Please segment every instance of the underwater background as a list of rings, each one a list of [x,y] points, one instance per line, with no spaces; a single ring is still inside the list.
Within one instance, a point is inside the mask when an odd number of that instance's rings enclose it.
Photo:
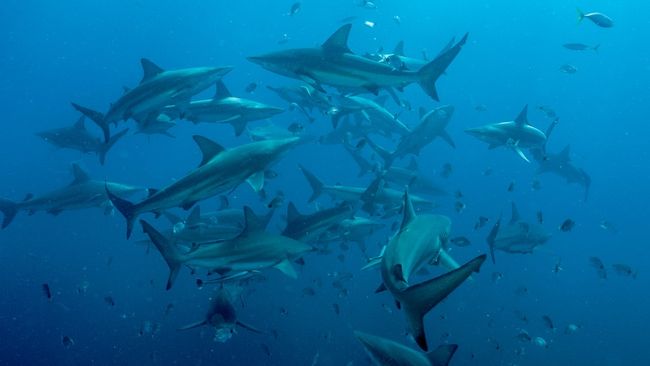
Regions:
[[[161,1],[5,1],[0,19],[0,97],[3,113],[0,141],[0,196],[18,201],[30,191],[37,195],[71,182],[70,163],[78,163],[95,179],[108,179],[145,187],[163,187],[195,167],[201,156],[190,136],[200,134],[230,148],[250,141],[246,134],[235,138],[230,125],[181,122],[171,130],[175,138],[131,134],[114,146],[103,167],[95,156],[51,147],[33,134],[39,131],[71,124],[79,118],[70,101],[104,110],[121,95],[123,86],[137,85],[141,77],[140,58],[145,57],[166,69],[200,66],[234,66],[223,80],[233,94],[284,108],[288,104],[265,87],[298,83],[269,72],[246,60],[247,56],[289,48],[318,46],[349,17],[354,16],[349,47],[359,54],[390,48],[403,39],[407,56],[434,55],[451,37],[470,32],[467,44],[437,84],[441,103],[433,101],[413,85],[400,95],[414,107],[398,115],[409,127],[418,123],[417,108],[452,104],[456,109],[447,130],[457,143],[455,150],[437,139],[416,158],[422,173],[441,182],[450,195],[437,198],[436,212],[451,217],[453,236],[467,236],[473,245],[450,250],[460,263],[487,251],[486,230],[473,230],[478,216],[510,218],[511,201],[516,203],[523,218],[532,221],[540,210],[551,239],[531,255],[499,254],[424,319],[430,344],[453,343],[460,345],[451,365],[650,365],[646,331],[650,325],[648,259],[649,156],[650,52],[648,45],[650,3],[642,1],[453,1],[446,2],[377,0],[373,9],[351,0],[302,1],[299,13],[288,15],[293,2]],[[168,267],[156,251],[136,242],[144,238],[138,226],[131,241],[124,240],[125,223],[119,214],[105,216],[100,208],[51,214],[19,215],[0,235],[0,365],[109,365],[140,364],[169,365],[371,365],[353,330],[377,334],[415,348],[405,329],[404,319],[389,294],[373,294],[382,277],[375,271],[360,271],[366,260],[356,245],[339,255],[307,255],[295,281],[272,269],[263,271],[267,280],[247,286],[237,307],[239,318],[277,335],[238,332],[227,344],[216,343],[209,328],[178,333],[176,328],[203,317],[215,285],[198,288],[189,270],[183,269],[173,289],[165,291]],[[530,122],[543,130],[552,122],[537,106],[551,105],[560,119],[547,148],[557,152],[570,143],[572,161],[590,174],[592,182],[587,201],[583,188],[553,175],[535,175],[536,167],[506,149],[491,149],[462,131],[473,126],[513,119],[527,103]],[[297,166],[303,164],[325,182],[367,187],[373,176],[358,177],[358,167],[341,146],[309,143],[290,152],[272,168],[280,175],[265,188],[271,194],[281,189],[286,197],[267,230],[282,232],[286,202],[293,201],[302,213],[315,211],[307,201],[312,192]],[[282,127],[301,122],[309,134],[320,137],[332,129],[328,116],[317,115],[311,124],[298,111],[287,111],[269,120]],[[251,206],[258,213],[268,209],[250,188],[243,184],[229,195],[231,207]],[[610,30],[576,19],[576,7],[605,12],[617,22]],[[393,218],[366,240],[369,255],[377,255],[391,234]],[[601,45],[597,51],[574,52],[561,47],[570,41]],[[521,329],[548,342],[546,348],[517,339]],[[353,273],[344,294],[331,283],[342,273]],[[635,276],[618,276],[609,266],[623,263],[635,269]],[[600,279],[589,258],[600,257],[610,274]],[[462,191],[465,210],[455,210],[455,191]],[[201,201],[202,210],[217,209],[218,198]],[[577,224],[570,232],[557,229],[568,217]],[[557,70],[566,63],[578,68],[573,75]],[[40,289],[47,282],[53,295],[49,302]],[[440,177],[445,163],[454,168],[447,178]],[[556,329],[546,327],[541,316],[551,317]],[[61,344],[64,335],[75,339],[72,347]],[[253,81],[259,86],[251,94],[243,90]],[[156,226],[163,226],[164,220],[145,215]],[[396,114],[402,108],[390,103],[387,108]],[[615,225],[616,230],[603,229],[603,221]],[[569,324],[578,326],[575,332],[564,331]],[[257,120],[250,127],[271,123]],[[212,88],[199,95],[210,98]],[[317,201],[330,205],[327,196]],[[561,271],[553,270],[561,258]]]

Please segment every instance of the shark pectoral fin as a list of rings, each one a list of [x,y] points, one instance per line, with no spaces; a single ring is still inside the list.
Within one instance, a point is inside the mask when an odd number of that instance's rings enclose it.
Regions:
[[[297,273],[295,269],[288,259],[285,259],[280,262],[274,266],[274,267],[282,272],[286,275],[294,279],[298,278],[297,277]]]
[[[367,264],[360,269],[362,270],[366,270],[378,267],[380,265],[382,258],[381,256],[369,260]]]
[[[454,270],[458,268],[459,268],[459,264],[443,249],[441,249],[439,253],[438,259],[438,263],[440,264],[449,270]]]
[[[513,148],[516,153],[525,161],[529,163],[530,163],[530,161],[526,156],[522,150],[518,146],[514,146]]]
[[[255,173],[248,178],[247,180],[248,184],[252,187],[255,192],[258,193],[263,189],[264,185],[264,172],[262,171],[258,171],[260,172]]]
[[[178,331],[182,331],[200,327],[208,324],[208,319],[204,320],[189,324],[184,326],[177,329]]]
[[[450,294],[459,286],[474,272],[478,272],[486,257],[485,255],[480,255],[458,268],[442,275],[419,284],[414,285],[407,288],[396,296],[401,301],[410,329],[415,340],[422,350],[427,351],[428,349],[425,332],[424,331],[423,318],[429,311]]]
[[[235,131],[235,136],[239,136],[245,131],[246,127],[247,124],[245,120],[243,120],[241,115],[239,114],[235,116],[237,118],[232,119],[229,123],[231,124]]]
[[[376,293],[380,293],[386,291],[387,291],[387,289],[384,283],[382,282],[375,290],[374,292]]]
[[[255,333],[261,334],[265,334],[265,332],[258,329],[252,326],[238,320],[236,323],[238,325],[242,327],[243,328]]]
[[[451,360],[451,359],[458,348],[458,345],[454,344],[445,344],[440,346],[433,351],[426,354],[426,357],[431,361],[431,365],[438,366],[447,366]]]
[[[440,133],[440,137],[448,144],[453,148],[456,148],[456,146],[450,135],[445,131],[444,130]]]

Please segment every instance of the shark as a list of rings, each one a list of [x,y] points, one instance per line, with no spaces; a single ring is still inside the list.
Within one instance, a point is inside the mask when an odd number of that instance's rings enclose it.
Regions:
[[[78,108],[79,111],[100,125],[106,126],[133,118],[137,121],[141,121],[153,115],[157,115],[167,105],[188,105],[193,96],[213,85],[225,75],[232,70],[232,67],[197,67],[172,70],[165,70],[148,59],[142,57],[141,61],[143,76],[139,84],[131,89],[125,89],[125,93],[113,103],[105,114],[85,108]]]
[[[352,216],[354,217],[344,219],[332,226],[318,238],[320,242],[332,242],[336,241],[351,242],[357,242],[365,253],[365,242],[367,238],[385,226],[385,224],[369,218],[358,216]]]
[[[214,328],[215,332],[214,340],[223,343],[229,340],[236,331],[237,326],[255,333],[261,334],[265,333],[260,330],[239,320],[232,300],[232,296],[229,290],[223,287],[218,290],[216,294],[212,299],[209,308],[203,320],[178,328],[181,331],[207,326]]]
[[[426,351],[428,348],[423,321],[423,317],[434,307],[458,287],[474,272],[478,272],[487,255],[479,255],[460,267],[443,248],[449,237],[451,222],[448,217],[434,214],[416,215],[407,189],[404,195],[403,216],[401,226],[395,235],[389,240],[380,262],[380,267],[383,283],[377,291],[387,290],[392,294],[398,307],[404,310],[410,332],[420,348]],[[421,266],[432,261],[437,262],[452,270],[440,276],[417,284],[410,284],[410,279]]]
[[[536,247],[544,244],[550,239],[551,235],[539,224],[532,222],[526,222],[522,221],[518,210],[515,203],[512,202],[511,207],[512,213],[510,221],[506,224],[501,224],[500,219],[496,223],[501,225],[497,227],[497,231],[493,234],[491,234],[492,238],[488,239],[488,244],[492,253],[497,250],[509,253],[524,254],[532,253]]]
[[[292,78],[301,80],[319,91],[324,92],[322,85],[327,85],[340,88],[362,88],[377,95],[380,88],[396,88],[400,90],[407,85],[413,83],[418,83],[428,96],[435,100],[439,99],[435,84],[437,79],[441,76],[456,57],[467,40],[467,34],[457,43],[448,50],[417,70],[401,70],[390,65],[372,60],[360,55],[352,53],[348,46],[348,39],[352,25],[348,23],[342,26],[327,39],[320,47],[310,48],[301,48],[279,51],[257,56],[248,57],[249,61],[255,63],[272,72]]]
[[[339,223],[343,220],[352,216],[355,210],[354,205],[348,202],[344,202],[334,207],[320,210],[312,214],[307,215],[299,212],[292,201],[287,205],[287,224],[281,235],[283,235],[301,241],[309,243],[318,240],[320,236]]]
[[[588,199],[589,191],[591,184],[591,178],[589,174],[581,168],[575,166],[571,159],[571,149],[569,144],[565,148],[558,153],[551,153],[547,152],[541,153],[533,153],[533,157],[538,164],[537,175],[551,173],[563,178],[569,183],[574,183],[584,187],[584,197],[585,201]]]
[[[152,135],[163,135],[172,138],[176,137],[170,133],[169,130],[176,125],[168,115],[160,113],[162,114],[155,116],[151,116],[137,123],[138,130],[136,132],[137,134]]]
[[[388,339],[358,331],[354,331],[354,335],[360,341],[371,358],[377,366],[447,366],[458,348],[457,344],[445,344],[428,353],[424,353],[420,352]]]
[[[514,151],[526,162],[531,162],[521,149],[537,149],[544,146],[547,139],[545,133],[530,124],[527,117],[528,106],[526,104],[514,121],[509,121],[489,124],[482,126],[464,130],[469,134],[487,143],[489,149],[493,149],[497,147],[506,147]]]
[[[240,136],[245,131],[248,122],[270,118],[271,117],[284,112],[284,109],[267,105],[263,103],[233,96],[222,80],[216,81],[216,92],[213,98],[192,101],[187,104],[168,106],[163,110],[163,113],[190,121],[194,123],[204,122],[213,123],[227,123],[233,126],[236,136]]]
[[[165,209],[176,207],[189,209],[198,201],[233,190],[246,180],[256,192],[262,191],[264,184],[264,172],[268,166],[275,162],[289,150],[302,141],[297,137],[283,139],[254,142],[227,149],[215,142],[202,136],[194,135],[194,139],[202,153],[202,159],[198,167],[173,183],[159,190],[151,190],[148,198],[135,204],[119,197],[107,188],[108,195],[115,206],[126,220],[127,226],[126,237],[130,237],[135,220],[141,213],[152,212],[158,213]]]
[[[308,84],[301,84],[299,85],[287,86],[279,87],[267,86],[267,88],[277,94],[281,98],[287,102],[292,106],[302,111],[308,118],[311,122],[313,118],[310,113],[316,108],[322,114],[328,113],[332,105],[331,104],[330,98],[327,94],[317,90]]]
[[[422,148],[431,143],[436,137],[440,137],[445,141],[454,149],[456,145],[452,139],[446,131],[446,128],[454,112],[454,107],[449,105],[445,105],[426,112],[420,108],[420,123],[408,133],[402,137],[394,151],[390,152],[368,139],[368,144],[384,161],[386,167],[390,167],[395,159],[406,156],[408,154],[419,155]]]
[[[23,201],[15,202],[0,197],[0,210],[4,216],[1,228],[6,228],[13,220],[19,211],[26,211],[31,215],[38,211],[43,211],[53,215],[57,215],[64,211],[99,207],[103,207],[106,213],[111,213],[113,207],[106,193],[105,187],[123,196],[127,196],[144,191],[138,187],[120,183],[94,180],[77,164],[72,164],[72,171],[74,179],[67,186],[36,196],[28,193]]]
[[[332,117],[332,126],[336,128],[341,117],[354,113],[360,113],[366,122],[372,124],[374,128],[378,130],[385,136],[390,136],[394,134],[401,135],[405,135],[409,134],[410,130],[403,122],[399,120],[397,115],[391,113],[382,106],[385,97],[379,97],[377,101],[358,96],[350,95],[335,98],[336,107],[331,108],[329,113]]]
[[[202,215],[200,206],[196,205],[185,219],[181,219],[166,212],[163,214],[170,222],[172,226],[168,233],[167,237],[174,242],[179,242],[195,244],[200,244],[206,242],[212,242],[235,237],[241,232],[243,226],[238,223],[225,223],[219,222],[216,216],[212,216]]]
[[[90,133],[85,126],[85,116],[82,115],[72,126],[58,128],[37,132],[36,135],[45,141],[59,148],[75,150],[84,153],[93,153],[97,155],[101,165],[104,165],[106,156],[108,152],[115,144],[118,141],[127,134],[128,129],[119,132],[112,136],[105,142]]]
[[[182,265],[192,268],[204,268],[222,275],[234,272],[241,272],[257,270],[273,267],[278,269],[293,279],[298,276],[290,262],[313,250],[311,246],[296,240],[277,234],[267,233],[265,229],[271,216],[257,217],[249,207],[244,207],[245,226],[239,235],[234,238],[221,241],[215,244],[201,245],[188,252],[183,252],[167,238],[144,220],[140,220],[143,230],[149,237],[163,257],[170,269],[166,289],[171,289]]]
[[[327,193],[334,198],[344,201],[363,203],[363,210],[372,214],[375,213],[376,206],[382,206],[386,214],[400,210],[402,206],[402,192],[395,189],[384,187],[382,183],[383,179],[379,177],[366,188],[340,185],[326,185],[311,172],[304,167],[300,166],[301,171],[306,178],[312,189],[312,194],[309,199],[311,203],[323,193]],[[424,198],[412,195],[411,199],[415,206],[420,210],[430,209],[434,207],[434,203]]]

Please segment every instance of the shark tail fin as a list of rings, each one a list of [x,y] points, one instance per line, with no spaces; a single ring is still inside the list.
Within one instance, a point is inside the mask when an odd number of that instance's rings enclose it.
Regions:
[[[458,345],[454,344],[445,344],[441,345],[434,350],[426,354],[426,357],[430,360],[432,365],[439,366],[447,366],[458,348]]]
[[[322,193],[324,185],[314,174],[301,165],[300,168],[307,180],[312,189],[312,194],[309,199],[309,202],[312,202],[319,197]]]
[[[183,260],[183,256],[176,246],[159,232],[152,226],[144,220],[139,220],[144,232],[145,232],[161,254],[169,267],[170,271],[166,288],[168,291],[172,286],[179,272]],[[187,330],[194,327],[186,328]]]
[[[111,148],[112,148],[114,144],[128,133],[129,129],[128,128],[122,131],[121,131],[110,137],[110,139],[104,144],[99,152],[99,156],[100,164],[104,166],[106,155]]]
[[[577,9],[577,23],[579,23],[584,19],[585,15],[583,11],[579,8],[575,8]]]
[[[384,169],[388,169],[392,164],[395,158],[394,154],[382,147],[378,145],[367,137],[365,139],[372,150],[384,160]]]
[[[4,216],[2,223],[2,229],[6,228],[13,220],[16,215],[18,211],[18,204],[12,201],[5,199],[0,198],[0,210]]]
[[[108,143],[110,140],[110,130],[107,122],[106,123],[104,114],[88,108],[84,107],[73,102],[72,105],[75,109],[87,117],[91,120],[102,130],[104,137],[105,142]]]
[[[439,99],[435,85],[435,83],[441,74],[442,75],[461,50],[462,46],[466,43],[468,34],[466,34],[460,41],[450,48],[439,55],[433,60],[422,67],[418,72],[420,79],[419,83],[424,92],[437,102]]]
[[[109,190],[107,185],[105,185],[105,189],[108,197],[111,202],[124,217],[127,223],[127,227],[126,238],[129,239],[131,235],[133,227],[133,224],[138,214],[135,209],[136,205],[126,200],[119,197],[114,194]]]
[[[419,284],[414,285],[407,288],[399,295],[399,299],[404,310],[412,333],[417,343],[422,350],[427,351],[428,347],[423,322],[423,317],[434,307],[452,292],[461,284],[474,272],[478,272],[481,266],[486,259],[486,255],[480,255],[454,270],[448,272],[442,275]]]

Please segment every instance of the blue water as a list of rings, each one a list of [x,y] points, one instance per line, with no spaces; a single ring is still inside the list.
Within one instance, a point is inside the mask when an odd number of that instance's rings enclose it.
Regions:
[[[376,0],[377,10],[363,9],[350,0],[302,1],[302,11],[292,17],[285,15],[293,2],[160,1],[66,2],[6,0],[0,18],[0,99],[3,113],[0,140],[0,196],[18,200],[28,192],[41,193],[70,183],[70,163],[79,162],[93,178],[114,180],[146,187],[163,187],[195,167],[200,157],[190,135],[203,134],[229,147],[248,142],[248,137],[234,138],[231,127],[181,122],[172,130],[176,139],[131,135],[114,147],[102,168],[94,156],[50,147],[33,133],[74,123],[78,116],[69,103],[73,101],[103,111],[120,96],[123,86],[135,86],[142,77],[138,59],[145,57],[168,69],[196,66],[235,66],[224,80],[234,94],[280,106],[287,105],[264,86],[294,85],[296,81],[277,76],[245,60],[246,56],[292,47],[314,47],[326,39],[346,16],[355,16],[349,47],[358,54],[391,48],[404,39],[408,56],[419,57],[423,49],[433,56],[451,37],[470,32],[469,42],[437,84],[442,103],[456,106],[448,130],[458,144],[454,150],[438,139],[417,158],[423,172],[436,178],[446,162],[453,166],[453,174],[443,182],[448,191],[462,190],[467,209],[457,214],[453,197],[442,198],[436,211],[453,219],[453,235],[466,235],[474,244],[451,251],[459,262],[486,252],[485,231],[472,231],[478,215],[509,218],[511,201],[516,202],[523,217],[531,222],[539,209],[553,238],[533,255],[498,254],[497,264],[487,263],[473,281],[466,283],[429,314],[425,322],[431,347],[446,342],[461,345],[451,365],[650,365],[646,331],[650,324],[647,226],[649,171],[647,108],[650,103],[650,49],[648,45],[650,4],[643,1],[462,1],[448,2]],[[366,365],[371,363],[351,331],[361,330],[416,347],[405,332],[405,321],[388,294],[373,294],[381,279],[377,271],[360,272],[364,259],[356,246],[345,253],[345,262],[331,256],[308,256],[297,281],[272,269],[265,272],[269,279],[245,289],[245,306],[236,305],[241,319],[267,330],[277,330],[278,338],[240,331],[226,344],[214,343],[210,328],[180,333],[175,328],[203,317],[213,288],[198,289],[186,268],[172,290],[164,291],[168,269],[159,254],[124,238],[125,225],[121,215],[105,216],[99,208],[53,215],[19,213],[11,226],[0,232],[0,365],[108,365],[144,364],[167,365],[313,365]],[[554,153],[570,143],[574,163],[588,172],[593,180],[589,199],[584,201],[582,188],[550,175],[539,176],[543,189],[531,190],[536,168],[505,149],[488,150],[485,145],[462,131],[466,128],[514,118],[525,103],[531,105],[529,120],[543,130],[551,121],[533,106],[551,105],[561,119],[548,145]],[[304,212],[314,211],[307,201],[310,191],[297,166],[302,163],[328,183],[365,186],[372,177],[357,178],[357,167],[340,146],[309,144],[290,153],[273,168],[281,175],[269,183],[269,194],[281,189]],[[586,20],[576,25],[576,7],[608,13],[616,22],[612,29],[602,29]],[[260,213],[265,206],[245,184],[230,195],[232,207],[250,205]],[[415,107],[431,109],[438,105],[412,85],[402,95]],[[330,283],[336,272],[353,272],[348,297],[340,298]],[[369,254],[377,253],[392,231],[387,228],[368,239]],[[623,262],[640,271],[637,279],[618,276],[608,266]],[[560,45],[570,42],[602,45],[598,53],[568,51]],[[520,328],[547,340],[548,348],[516,340]],[[599,279],[588,261],[593,255],[602,259],[610,272],[607,280]],[[307,132],[318,136],[332,129],[328,119],[320,115]],[[277,125],[306,121],[295,110],[272,118]],[[144,321],[160,324],[156,334],[138,335]],[[285,207],[277,212],[268,230],[281,231]],[[417,124],[416,108],[399,115],[408,125]],[[544,327],[540,316],[550,315],[558,329],[555,333]],[[577,225],[567,234],[556,229],[568,217]],[[41,283],[49,283],[54,295],[50,302],[41,293]],[[579,68],[571,76],[557,71],[566,62]],[[602,219],[616,224],[617,234],[598,227]],[[60,340],[63,335],[72,336],[76,344],[66,349]],[[243,91],[251,81],[260,85],[253,95]],[[570,323],[581,325],[576,334],[563,333]],[[200,203],[203,208],[217,208],[217,198]],[[315,288],[316,296],[302,296],[303,287]],[[503,280],[492,283],[492,272],[503,272]],[[117,304],[110,308],[103,299],[110,294]],[[76,290],[85,280],[89,285],[85,295]],[[515,310],[528,315],[528,324],[518,319]],[[168,317],[163,314],[168,303],[175,305]],[[558,257],[564,270],[553,274]],[[377,22],[374,28],[364,27],[364,20]],[[333,312],[332,303],[340,304],[341,314]],[[276,44],[286,32],[288,44]],[[474,109],[481,103],[488,108],[482,113]],[[485,168],[493,168],[493,175],[483,176]],[[514,293],[525,285],[528,295]],[[514,180],[514,193],[505,189]],[[163,220],[151,221],[162,228]]]

